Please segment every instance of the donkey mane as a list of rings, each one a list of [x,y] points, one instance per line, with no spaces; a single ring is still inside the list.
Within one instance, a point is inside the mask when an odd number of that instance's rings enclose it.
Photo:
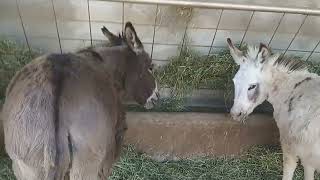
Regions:
[[[288,72],[302,71],[306,71],[307,69],[307,65],[304,61],[285,56],[282,54],[276,58],[272,66],[281,67],[284,69]]]
[[[110,42],[106,42],[102,43],[86,47],[82,48],[75,52],[78,53],[88,53],[90,54],[97,59],[101,61],[103,61],[103,59],[100,54],[95,51],[95,48],[100,47],[107,47],[120,46],[122,45],[115,45]],[[122,36],[121,33],[119,33],[118,38],[122,40],[122,44],[125,44],[126,42],[124,40],[123,34]]]
[[[126,44],[126,40],[123,32],[121,33],[119,33],[117,38],[122,41],[121,44],[117,45],[112,44],[112,42],[108,41],[103,41],[103,43],[101,43],[90,46],[82,48],[77,51],[76,52],[76,53],[87,52],[94,52],[94,48],[101,47],[105,47],[120,46]]]
[[[245,55],[248,59],[257,59],[258,51],[259,53],[259,48],[255,46],[247,46],[246,52]]]
[[[272,51],[270,57],[266,60],[267,64],[271,64],[272,66],[280,69],[283,71],[288,72],[307,71],[307,63],[306,65],[305,61],[299,60],[289,56],[285,56],[282,54],[273,54]],[[247,50],[246,55],[247,58],[256,60],[257,62],[257,56],[259,52],[259,48],[254,46],[248,46]]]

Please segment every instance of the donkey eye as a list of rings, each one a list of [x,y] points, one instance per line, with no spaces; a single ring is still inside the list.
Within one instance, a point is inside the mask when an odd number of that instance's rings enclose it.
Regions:
[[[253,84],[249,86],[248,91],[252,90],[252,89],[256,88],[256,84]]]
[[[151,66],[149,68],[150,71],[153,71],[154,67],[154,64],[151,64]]]

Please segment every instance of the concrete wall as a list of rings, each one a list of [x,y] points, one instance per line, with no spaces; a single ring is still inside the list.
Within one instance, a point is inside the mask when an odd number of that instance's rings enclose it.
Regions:
[[[125,21],[132,21],[147,50],[158,65],[166,64],[168,57],[178,54],[178,45],[184,42],[205,55],[218,51],[226,47],[226,37],[230,37],[237,43],[245,42],[256,44],[261,41],[270,45],[276,51],[283,52],[288,48],[288,54],[293,54],[312,61],[320,61],[320,46],[318,46],[320,34],[320,17],[310,16],[304,21],[305,15],[262,12],[255,12],[213,9],[186,8],[170,6],[135,4],[94,0],[16,0],[0,0],[0,34],[11,39],[17,40],[21,43],[27,44],[32,48],[40,49],[44,52],[67,52],[105,40],[99,29],[104,25],[114,32],[120,32]],[[290,1],[265,1],[243,0],[239,1],[231,0],[219,0],[225,2],[279,6],[287,6],[319,8],[320,2],[316,0]],[[305,22],[294,40],[294,36],[303,22]]]
[[[251,147],[257,145],[279,145],[279,133],[275,123],[271,116],[265,115],[254,115],[250,116],[245,125],[231,120],[229,114],[185,113],[127,113],[128,130],[125,139],[125,143],[134,145],[140,151],[145,152],[157,160],[175,160],[183,158],[193,158],[201,156],[238,155],[244,153]]]
[[[128,130],[125,135],[125,144],[129,145],[134,145],[138,150],[148,154],[156,160],[175,160],[183,158],[194,158],[200,156],[238,155],[244,153],[251,147],[257,145],[279,145],[279,133],[273,118],[269,115],[251,115],[248,119],[245,125],[235,121],[231,121],[231,117],[227,114],[213,113],[150,113],[128,112],[126,116],[126,120],[128,124]],[[4,145],[2,125],[0,120],[0,152],[4,151]]]

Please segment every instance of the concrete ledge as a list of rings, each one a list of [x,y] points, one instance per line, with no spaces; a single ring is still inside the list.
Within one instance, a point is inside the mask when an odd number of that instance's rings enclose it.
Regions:
[[[243,153],[250,147],[254,145],[274,145],[278,144],[279,134],[275,123],[271,115],[256,114],[249,117],[246,124],[242,124],[231,120],[229,114],[217,113],[193,113],[187,112],[175,113],[153,112],[127,112],[127,116],[128,130],[125,137],[125,144],[131,144],[135,146],[138,151],[144,152],[150,155],[157,160],[174,160],[184,158],[190,158],[203,156],[237,155]],[[4,150],[2,122],[0,124],[0,150]]]
[[[278,144],[279,135],[278,130],[272,116],[259,114],[250,116],[245,125],[231,120],[229,114],[203,113],[161,113],[155,112],[149,113],[129,112],[127,115],[128,130],[125,139],[125,144],[133,144],[137,149],[150,155],[155,159],[160,160],[173,160],[183,158],[191,158],[199,156],[204,156],[237,155],[244,152],[250,147],[254,145],[274,145]]]

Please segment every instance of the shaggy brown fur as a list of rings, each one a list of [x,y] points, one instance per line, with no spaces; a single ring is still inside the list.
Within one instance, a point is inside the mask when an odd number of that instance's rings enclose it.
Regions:
[[[149,70],[151,66],[151,60],[141,44],[131,23],[127,23],[125,29],[125,39],[117,39],[117,44],[111,43],[111,47],[99,47],[91,48],[74,53],[64,54],[53,54],[40,57],[31,62],[15,75],[7,89],[7,94],[3,109],[2,117],[4,125],[4,129],[6,150],[13,162],[13,168],[17,179],[30,180],[50,179],[55,180],[69,179],[76,180],[85,180],[106,179],[110,173],[112,165],[117,160],[124,132],[127,128],[125,121],[125,115],[121,100],[124,92],[132,97],[142,106],[153,96],[156,85],[155,80]],[[157,100],[152,97],[151,102]]]

